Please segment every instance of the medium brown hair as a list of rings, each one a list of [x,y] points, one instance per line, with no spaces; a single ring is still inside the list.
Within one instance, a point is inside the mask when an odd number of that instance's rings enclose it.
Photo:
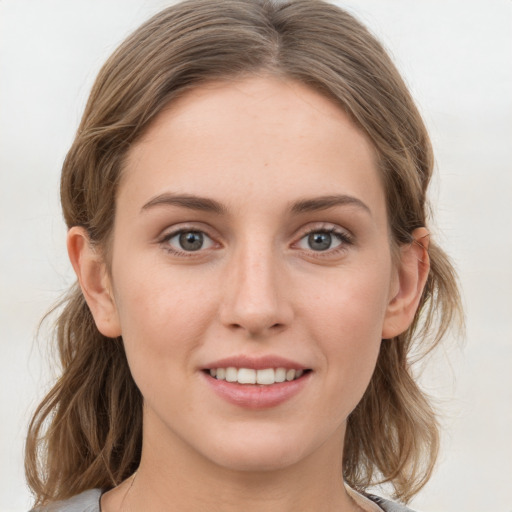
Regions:
[[[410,243],[413,229],[428,225],[426,191],[433,171],[433,155],[426,128],[402,79],[380,43],[350,14],[321,0],[272,1],[268,0],[188,0],[160,12],[135,31],[110,57],[97,77],[75,139],[62,168],[61,197],[66,226],[83,226],[97,247],[107,249],[115,215],[116,193],[128,149],[138,140],[165,105],[205,81],[224,80],[253,75],[277,75],[307,85],[335,101],[367,135],[376,150],[386,196],[393,246]],[[56,329],[63,374],[36,410],[30,425],[26,446],[26,475],[38,505],[69,497],[90,488],[111,489],[134,472],[140,462],[142,431],[142,397],[131,377],[121,339],[107,339],[98,331],[79,287],[75,285],[62,303]],[[409,330],[395,338],[383,341],[375,371],[365,395],[348,420],[344,452],[344,479],[360,491],[375,483],[391,482],[397,498],[406,501],[426,483],[432,472],[439,445],[438,427],[433,409],[411,375],[411,356],[429,352],[440,340],[461,309],[454,271],[445,253],[431,239],[429,252],[431,268],[418,311]]]

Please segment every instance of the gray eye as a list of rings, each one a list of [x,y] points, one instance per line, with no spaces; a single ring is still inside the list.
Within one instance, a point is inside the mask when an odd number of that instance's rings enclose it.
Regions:
[[[204,242],[204,238],[202,233],[194,231],[187,232],[182,232],[179,236],[179,243],[181,248],[186,251],[196,251],[202,248]]]
[[[298,245],[301,249],[310,250],[317,252],[325,251],[333,249],[343,244],[342,234],[319,229],[318,231],[313,231],[306,235],[299,241]]]
[[[192,252],[210,248],[215,244],[210,237],[201,231],[191,230],[182,230],[168,236],[166,242],[170,247],[171,250],[178,251]]]
[[[332,241],[332,236],[330,233],[316,232],[317,233],[312,233],[308,235],[308,243],[310,248],[316,251],[323,251],[329,249],[331,245]]]

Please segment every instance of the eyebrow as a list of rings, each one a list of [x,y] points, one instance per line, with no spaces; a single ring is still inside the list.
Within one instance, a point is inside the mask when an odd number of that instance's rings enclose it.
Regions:
[[[371,215],[371,210],[364,202],[357,198],[349,195],[329,195],[308,199],[299,200],[293,203],[290,209],[291,212],[297,214],[325,210],[337,206],[345,206],[343,205],[355,206],[363,210]]]
[[[212,213],[219,215],[225,215],[229,212],[226,207],[217,201],[212,199],[189,194],[182,194],[164,193],[153,198],[144,205],[141,210],[145,211],[157,206],[178,206],[184,208]],[[357,198],[349,195],[329,195],[311,198],[301,199],[290,204],[289,211],[294,214],[306,213],[325,210],[337,206],[356,206],[371,215],[371,210],[364,202]]]
[[[220,203],[212,199],[202,197],[188,194],[182,194],[164,193],[153,198],[142,207],[142,211],[150,209],[156,206],[164,205],[171,206],[178,206],[189,209],[202,211],[210,213],[214,213],[220,215],[227,213],[227,209]]]

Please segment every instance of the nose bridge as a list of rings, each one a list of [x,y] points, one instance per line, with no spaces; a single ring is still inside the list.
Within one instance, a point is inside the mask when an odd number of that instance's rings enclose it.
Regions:
[[[286,298],[283,284],[284,278],[282,267],[278,252],[273,241],[261,236],[250,236],[245,240],[239,242],[234,250],[228,266],[225,284],[226,288],[223,300],[222,317],[223,323],[232,327],[241,328],[253,334],[257,334],[273,328],[282,327],[289,323],[291,319],[291,307]]]

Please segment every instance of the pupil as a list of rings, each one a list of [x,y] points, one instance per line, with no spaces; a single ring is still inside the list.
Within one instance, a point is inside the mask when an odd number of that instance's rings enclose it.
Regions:
[[[325,250],[329,248],[331,244],[331,234],[327,233],[313,233],[308,236],[308,241],[312,249],[321,251]]]
[[[198,232],[188,232],[180,234],[179,241],[182,248],[189,251],[194,251],[198,250],[202,247],[203,243],[203,237],[202,233]]]

